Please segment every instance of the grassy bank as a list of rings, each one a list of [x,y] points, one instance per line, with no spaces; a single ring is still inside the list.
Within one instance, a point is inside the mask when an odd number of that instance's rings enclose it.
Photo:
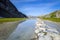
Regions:
[[[60,18],[43,18],[41,19],[53,21],[56,22],[60,22]]]
[[[10,22],[22,20],[25,20],[27,18],[0,18],[0,23],[5,22]]]
[[[0,23],[0,40],[6,40],[13,31],[15,28],[16,30],[16,28],[19,23],[18,21],[14,22],[8,22]]]
[[[14,30],[15,30],[18,24],[23,21],[27,19],[25,18],[0,18],[0,40],[6,40],[13,31]]]

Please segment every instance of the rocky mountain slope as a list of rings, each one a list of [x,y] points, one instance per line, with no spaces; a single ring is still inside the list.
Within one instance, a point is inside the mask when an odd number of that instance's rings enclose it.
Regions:
[[[16,7],[9,1],[11,0],[0,0],[0,17],[13,18],[21,18],[28,17],[26,15],[18,11]]]
[[[56,11],[55,11],[51,13],[44,16],[42,17],[49,18],[60,18],[60,10]]]

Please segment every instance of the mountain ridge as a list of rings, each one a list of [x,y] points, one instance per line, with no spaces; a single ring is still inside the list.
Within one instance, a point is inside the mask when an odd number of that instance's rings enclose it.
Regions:
[[[60,18],[60,10],[56,10],[58,11],[55,11],[51,13],[47,14],[41,17],[48,18]]]
[[[0,0],[0,15],[1,17],[10,18],[22,18],[26,17],[27,19],[27,16],[21,12],[19,12],[15,6],[9,1],[11,0]]]

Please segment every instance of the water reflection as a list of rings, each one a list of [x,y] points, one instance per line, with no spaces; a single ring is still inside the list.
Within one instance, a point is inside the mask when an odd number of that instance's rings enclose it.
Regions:
[[[59,37],[60,39],[59,31],[60,33],[60,29],[59,28],[55,23],[46,21],[43,21],[40,19],[35,20],[37,19],[30,19],[22,23],[20,23],[17,27],[15,31],[14,29],[14,32],[9,36],[7,40],[36,40],[38,38],[40,38],[38,40],[46,40],[44,39],[48,40],[53,40],[54,37],[54,40],[56,39],[57,40],[57,39],[60,40]],[[35,34],[36,32],[37,36]],[[40,37],[38,37],[38,36],[39,36]],[[34,38],[34,37],[35,37],[36,38]],[[47,39],[47,38],[48,38],[49,39]],[[32,38],[33,38],[33,39],[32,39]]]
[[[29,39],[33,38],[34,35],[35,25],[36,20],[31,20],[33,19],[29,20],[28,20],[18,25],[15,31],[11,34],[7,40],[31,40]]]

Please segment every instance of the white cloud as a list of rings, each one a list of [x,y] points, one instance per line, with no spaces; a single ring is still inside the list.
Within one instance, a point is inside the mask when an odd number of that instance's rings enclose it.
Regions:
[[[41,15],[49,12],[50,8],[49,10],[49,7],[26,7],[28,8],[23,8],[19,10],[28,15],[32,15],[32,14],[36,16],[37,15]]]
[[[48,3],[43,3],[31,4],[26,5],[26,4],[23,5],[19,7],[17,7],[19,11],[20,11],[28,15],[41,15],[49,13],[53,11],[53,10],[57,10],[52,8],[52,7],[60,3],[58,2],[50,2]],[[13,2],[17,2],[19,5],[19,2],[27,2],[25,3],[29,2],[33,2],[38,0],[13,0]]]
[[[54,10],[56,9],[51,8],[55,5],[59,3],[54,2],[56,3],[45,3],[41,4],[29,5],[31,6],[27,5],[29,6],[24,6],[21,8],[19,10],[28,15],[33,15],[31,14],[36,15],[40,15],[47,14],[53,11]]]

